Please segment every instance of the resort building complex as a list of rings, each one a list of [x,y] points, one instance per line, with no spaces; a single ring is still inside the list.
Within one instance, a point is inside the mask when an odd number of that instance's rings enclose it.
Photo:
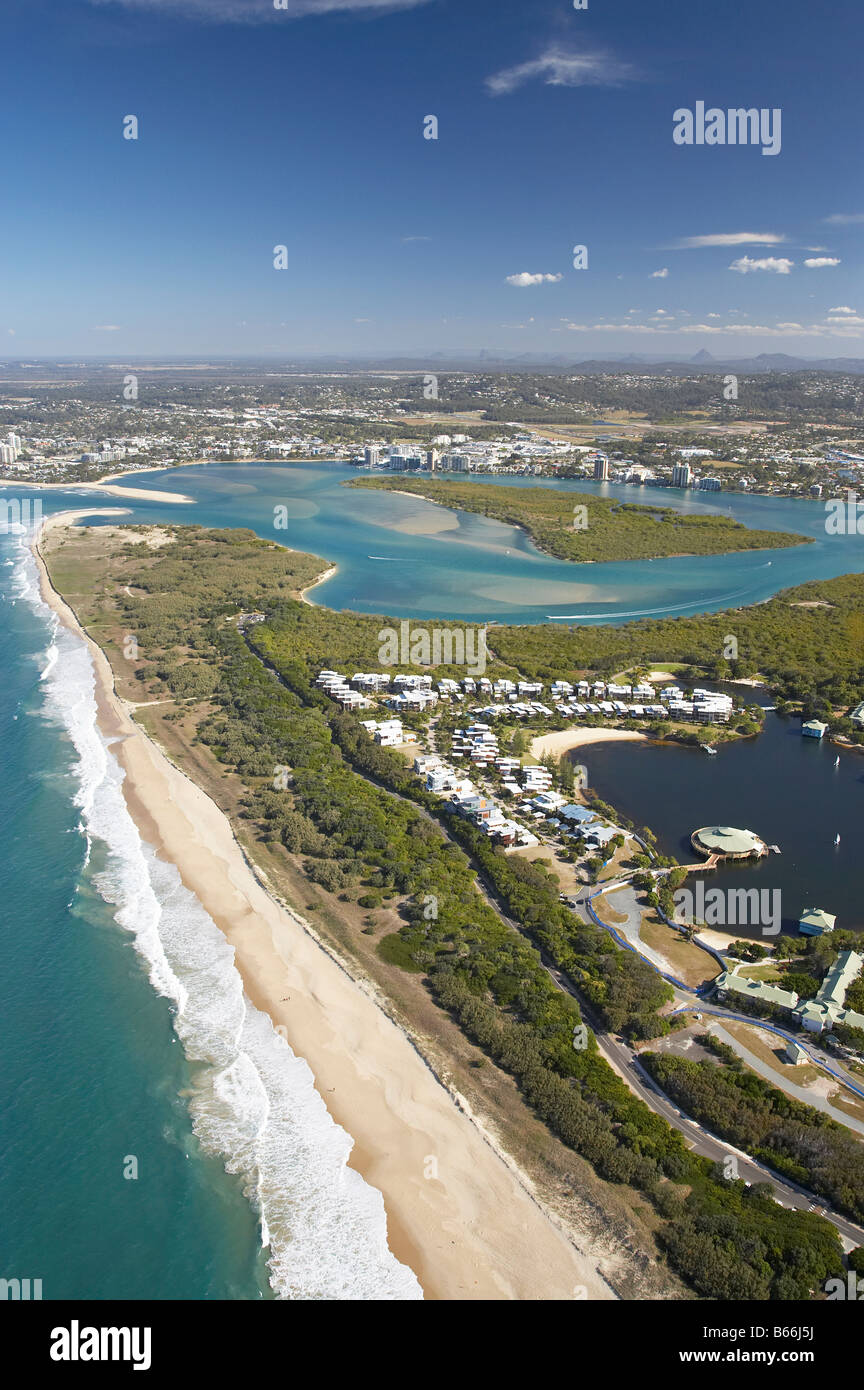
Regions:
[[[864,1030],[864,1014],[845,1008],[845,998],[847,990],[860,973],[864,958],[857,952],[848,950],[840,953],[814,997],[801,1000],[796,992],[782,989],[775,983],[749,978],[740,974],[744,963],[739,963],[719,975],[714,986],[719,1000],[749,999],[764,1005],[772,1005],[790,1014],[805,1030],[816,1033],[828,1032],[837,1024]]]

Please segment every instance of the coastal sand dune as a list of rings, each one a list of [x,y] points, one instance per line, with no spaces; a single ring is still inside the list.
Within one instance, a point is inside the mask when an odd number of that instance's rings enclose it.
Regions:
[[[133,723],[128,706],[114,694],[112,671],[102,651],[86,637],[96,669],[100,725],[126,773],[123,794],[144,839],[173,864],[233,947],[248,998],[276,1023],[294,1051],[308,1062],[329,1112],[356,1141],[350,1164],[383,1193],[388,1219],[388,1240],[393,1253],[414,1270],[428,1299],[610,1299],[616,1297],[597,1269],[599,1259],[579,1250],[532,1196],[529,1183],[436,1077],[405,1034],[376,1002],[371,988],[352,978],[298,915],[272,898],[252,871],[222,811]],[[83,636],[73,613],[52,588],[37,550],[43,595],[67,627]]]

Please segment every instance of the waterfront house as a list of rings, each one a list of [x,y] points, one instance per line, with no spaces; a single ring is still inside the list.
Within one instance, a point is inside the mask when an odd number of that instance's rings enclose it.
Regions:
[[[821,740],[828,729],[827,723],[815,719],[802,723],[802,736],[814,738]]]
[[[860,729],[864,729],[864,700],[851,712],[849,717],[854,726]]]
[[[558,819],[569,828],[581,831],[582,827],[598,820],[597,813],[584,805],[576,804],[568,804],[561,807],[558,813]]]
[[[799,919],[799,929],[803,935],[820,936],[833,930],[836,922],[836,916],[828,913],[821,909],[813,908],[806,908]]]
[[[586,847],[590,849],[605,850],[611,840],[623,832],[616,827],[605,825],[589,825],[583,830]]]

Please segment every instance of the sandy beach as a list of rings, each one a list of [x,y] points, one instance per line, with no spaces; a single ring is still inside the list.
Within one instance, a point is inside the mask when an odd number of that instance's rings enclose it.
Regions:
[[[642,731],[595,727],[584,727],[554,732],[536,737],[531,741],[530,752],[532,756],[539,759],[547,755],[558,757],[575,748],[601,742],[643,742],[648,740],[648,736]]]
[[[312,606],[312,601],[307,596],[312,590],[322,584],[336,573],[338,569],[338,565],[332,565],[315,579],[312,583],[308,585],[299,592],[299,596],[302,601]]]
[[[107,475],[105,479],[87,482],[45,483],[33,481],[6,479],[0,480],[0,486],[22,489],[57,490],[67,492],[73,492],[81,490],[103,492],[113,496],[138,499],[171,504],[193,504],[195,499],[179,493],[150,489],[114,486],[112,480],[136,475],[132,472]]]
[[[741,934],[721,931],[715,929],[703,928],[698,933],[698,938],[722,953],[726,951],[733,943],[742,939]]]
[[[124,795],[143,838],[176,866],[186,887],[194,892],[235,950],[235,961],[250,1000],[269,1015],[295,1052],[307,1060],[327,1109],[355,1141],[350,1163],[384,1195],[391,1251],[415,1271],[427,1299],[611,1299],[616,1297],[601,1275],[587,1235],[578,1248],[532,1194],[529,1181],[434,1074],[406,1034],[384,1013],[370,984],[354,979],[299,915],[269,894],[248,862],[224,814],[196,784],[179,771],[133,721],[130,706],[116,696],[111,668],[101,649],[83,634],[72,611],[52,588],[37,546],[43,596],[66,626],[86,640],[96,669],[100,727],[125,771]],[[72,519],[66,512],[45,524],[54,527]]]

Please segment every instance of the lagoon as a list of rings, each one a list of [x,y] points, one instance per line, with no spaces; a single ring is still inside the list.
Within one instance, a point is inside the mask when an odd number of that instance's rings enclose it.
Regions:
[[[311,593],[313,601],[331,608],[417,619],[531,624],[553,620],[592,624],[625,622],[633,618],[694,614],[765,601],[782,588],[864,569],[864,535],[827,535],[825,505],[820,502],[523,477],[515,483],[677,508],[688,514],[725,514],[752,527],[799,532],[814,543],[783,550],[576,565],[543,555],[521,530],[478,515],[447,511],[419,497],[341,487],[358,472],[340,464],[315,461],[288,465],[253,463],[183,467],[138,474],[118,486],[178,491],[194,498],[195,506],[172,506],[129,497],[133,520],[193,522],[210,526],[249,526],[262,536],[319,555],[338,570]],[[41,495],[46,512],[73,506],[122,506],[121,498],[72,490]],[[513,485],[513,478],[476,476],[492,487]],[[286,526],[274,528],[274,509],[279,507]]]
[[[589,786],[639,827],[647,824],[656,834],[660,851],[688,865],[697,861],[688,837],[699,825],[724,824],[752,830],[768,844],[777,844],[782,852],[752,862],[724,865],[704,875],[705,887],[780,890],[782,932],[797,934],[799,917],[806,907],[820,907],[837,916],[837,928],[864,931],[864,904],[860,876],[864,855],[864,752],[801,737],[800,720],[767,712],[761,736],[719,746],[714,758],[697,748],[647,743],[598,743],[579,750],[574,759],[586,766]],[[759,928],[734,927],[736,936],[760,938]],[[764,704],[765,691],[753,696]]]

